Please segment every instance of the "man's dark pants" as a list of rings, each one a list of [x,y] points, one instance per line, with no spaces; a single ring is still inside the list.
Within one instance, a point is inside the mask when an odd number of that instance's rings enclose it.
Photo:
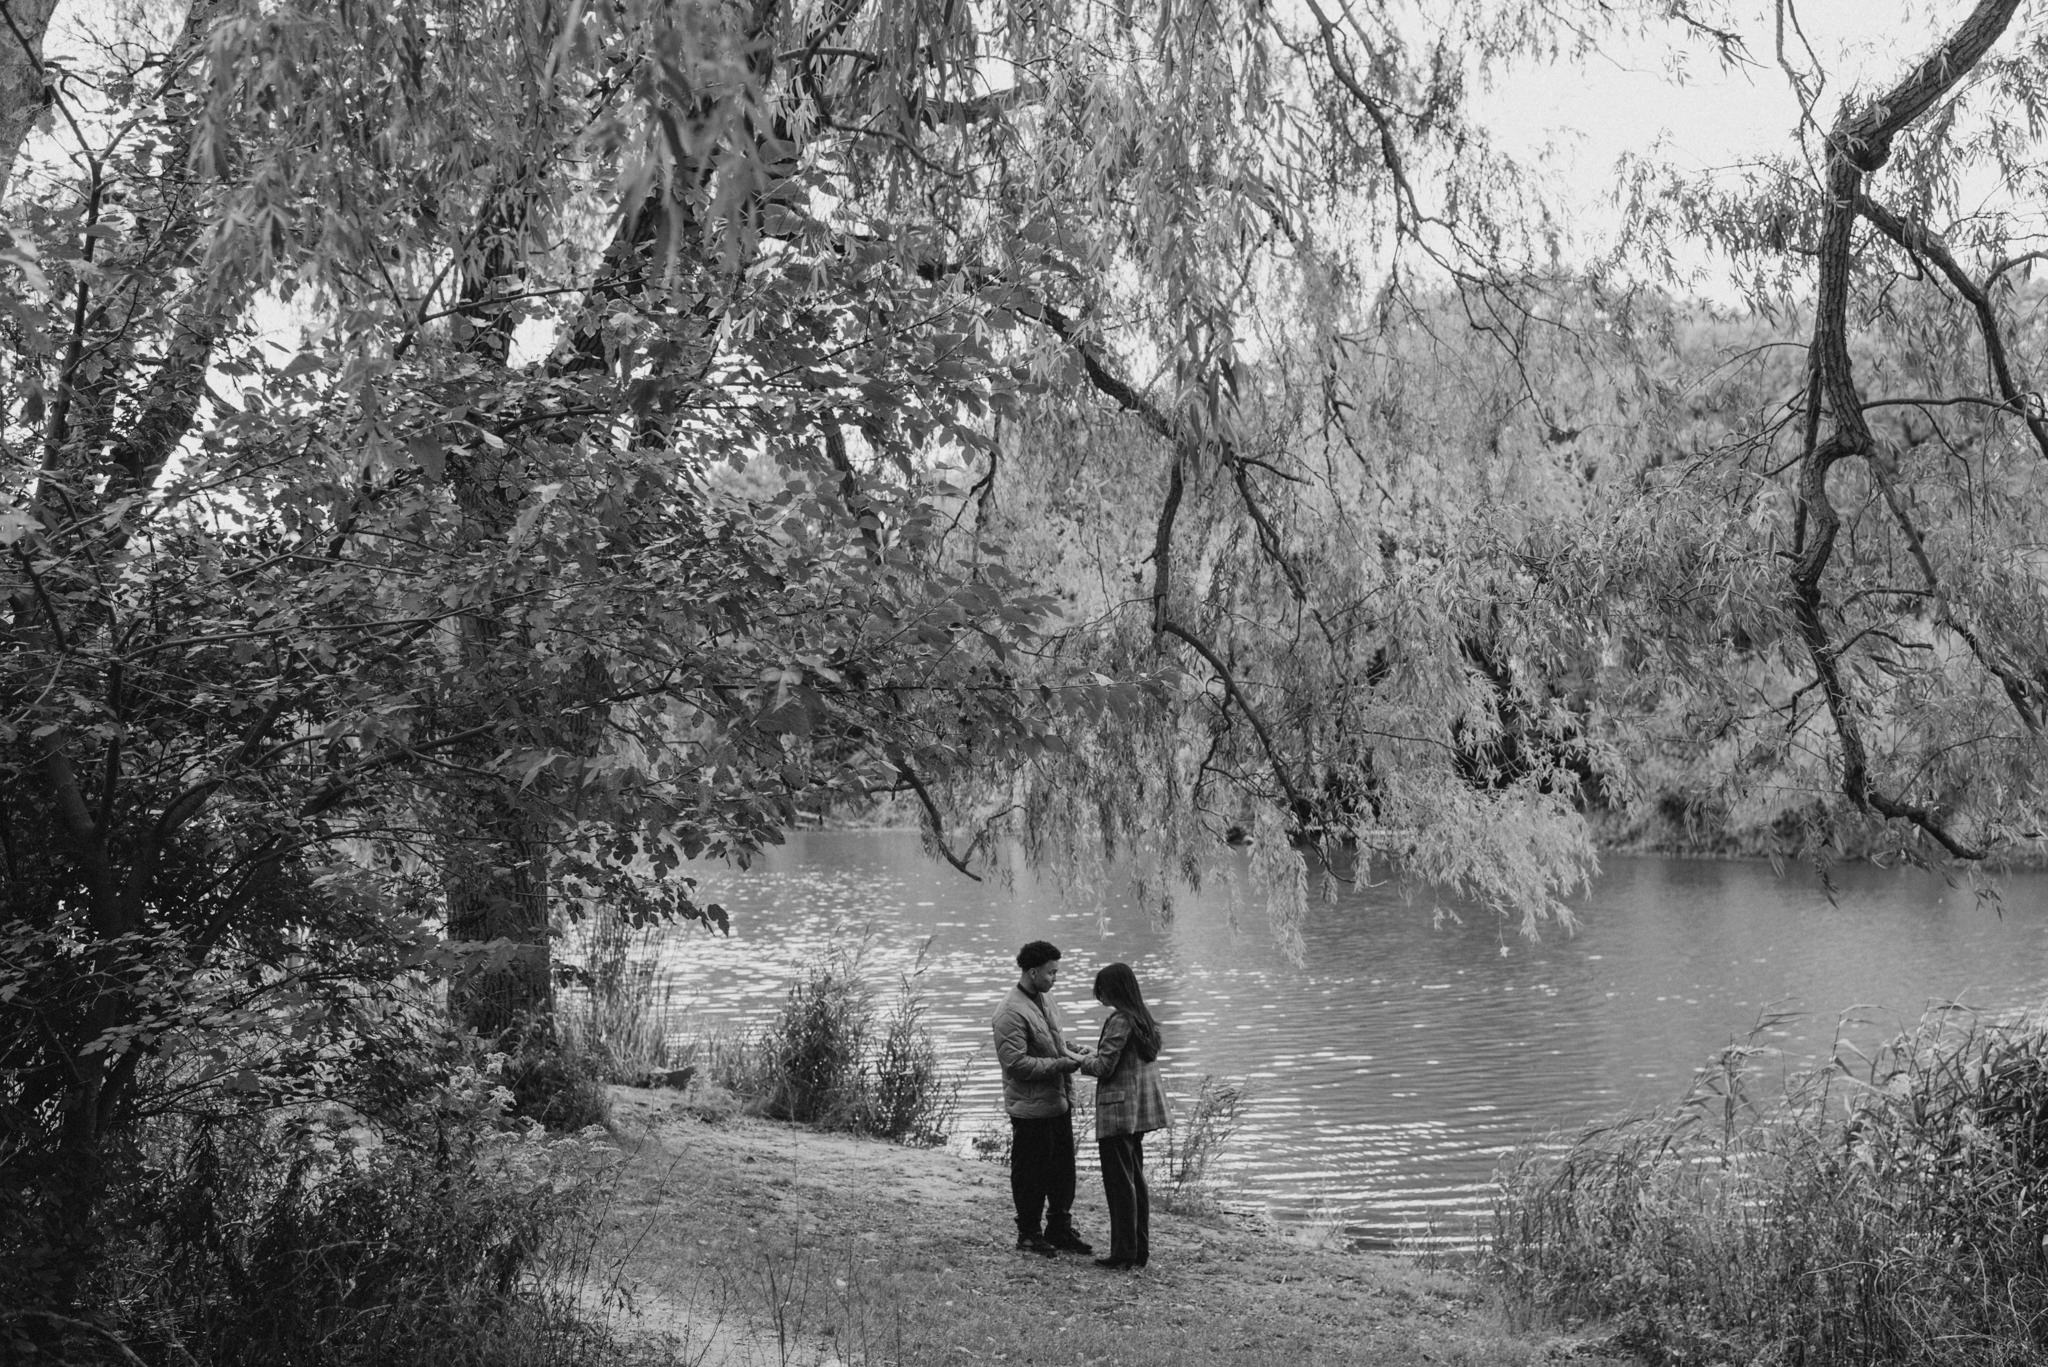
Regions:
[[[1010,1175],[1019,1234],[1055,1237],[1072,1229],[1071,1212],[1076,1190],[1075,1144],[1070,1114],[1040,1119],[1011,1117],[1013,1140]]]

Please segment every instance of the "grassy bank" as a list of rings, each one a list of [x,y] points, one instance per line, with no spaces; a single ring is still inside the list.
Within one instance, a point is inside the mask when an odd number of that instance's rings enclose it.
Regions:
[[[1152,1265],[1139,1273],[1105,1273],[1084,1257],[1037,1258],[1014,1251],[1006,1171],[948,1150],[910,1148],[752,1118],[702,1093],[616,1092],[612,1135],[623,1156],[619,1195],[598,1260],[610,1330],[647,1346],[662,1360],[708,1367],[815,1367],[935,1367],[987,1363],[1080,1367],[1185,1367],[1193,1361],[1268,1366],[1461,1364],[1514,1367],[1571,1355],[1576,1362],[1615,1362],[1566,1337],[1509,1330],[1475,1282],[1399,1259],[1342,1252],[1245,1219],[1154,1212]],[[1097,1185],[1084,1179],[1076,1217],[1084,1232],[1105,1240],[1108,1221]]]

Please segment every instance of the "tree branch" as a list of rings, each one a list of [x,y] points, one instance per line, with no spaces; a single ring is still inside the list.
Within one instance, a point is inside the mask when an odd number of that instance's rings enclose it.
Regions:
[[[1273,774],[1290,806],[1296,808],[1305,801],[1261,714],[1245,693],[1229,666],[1206,640],[1169,618],[1156,624],[1157,632],[1183,641],[1204,659],[1254,730]]]
[[[980,875],[974,873],[962,859],[953,852],[945,837],[944,817],[932,795],[901,753],[892,746],[889,761],[896,769],[904,784],[916,795],[924,809],[933,843],[948,863],[974,881],[983,881]]]

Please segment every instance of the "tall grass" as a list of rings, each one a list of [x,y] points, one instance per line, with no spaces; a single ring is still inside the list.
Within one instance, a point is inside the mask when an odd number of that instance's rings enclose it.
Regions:
[[[1593,1129],[1560,1147],[1525,1151],[1505,1173],[1484,1271],[1516,1311],[1610,1320],[1619,1342],[1653,1363],[1968,1363],[1991,1367],[2048,1363],[2048,1018],[1986,1019],[1957,1008],[1937,1011],[1866,1059],[1843,1047],[1829,1066],[1766,1086],[1772,1052],[1753,1043],[1730,1046],[1671,1109]]]
[[[563,1047],[581,1058],[605,1081],[636,1086],[690,1065],[686,1050],[674,1045],[682,1015],[672,977],[661,970],[656,949],[661,930],[631,926],[615,909],[601,908],[579,925],[574,956],[582,961],[569,990],[559,996],[556,1021]]]
[[[1155,1197],[1163,1209],[1184,1213],[1202,1210],[1214,1204],[1216,1197],[1214,1167],[1243,1122],[1251,1101],[1250,1087],[1243,1080],[1201,1075],[1192,1094],[1175,1098],[1164,1140],[1164,1179]]]

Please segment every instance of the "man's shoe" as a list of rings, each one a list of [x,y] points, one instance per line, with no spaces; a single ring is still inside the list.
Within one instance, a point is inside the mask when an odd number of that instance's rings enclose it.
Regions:
[[[1057,1250],[1056,1246],[1041,1235],[1036,1234],[1020,1233],[1016,1245],[1017,1251],[1034,1253],[1048,1258],[1056,1256]]]
[[[1115,1257],[1099,1257],[1093,1260],[1096,1266],[1110,1270],[1128,1270],[1138,1265],[1133,1260]]]
[[[1047,1241],[1054,1249],[1079,1254],[1089,1254],[1093,1252],[1092,1246],[1082,1239],[1075,1231],[1070,1229],[1046,1235]]]

